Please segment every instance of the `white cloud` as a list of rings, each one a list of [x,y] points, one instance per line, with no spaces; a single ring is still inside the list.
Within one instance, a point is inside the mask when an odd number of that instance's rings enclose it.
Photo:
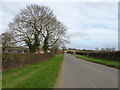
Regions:
[[[81,39],[85,38],[87,40],[95,41],[98,42],[96,41],[101,42],[108,42],[106,41],[113,42],[117,42],[118,35],[118,31],[116,30],[109,30],[102,28],[98,29],[93,29],[83,30],[73,33],[71,33],[71,36],[76,39],[78,38],[78,40]]]
[[[110,2],[104,3],[100,3],[94,2],[90,3],[76,2],[74,1],[73,3],[61,2],[37,2],[36,4],[42,5],[46,5],[53,9],[55,14],[59,20],[65,24],[68,28],[68,32],[70,36],[71,40],[71,45],[67,45],[67,46],[79,48],[86,48],[105,47],[109,46],[112,47],[116,47],[117,45],[117,40],[118,36],[117,32],[118,23],[117,18],[118,14],[117,7],[117,2],[111,3]],[[11,3],[7,2],[3,3],[3,11],[2,9],[3,16],[2,14],[3,20],[2,18],[3,22],[1,23],[0,23],[3,27],[3,29],[6,29],[8,24],[12,19],[19,11],[20,9],[25,7],[27,5],[33,3],[31,2],[17,3],[13,3]],[[1,13],[1,9],[0,8],[0,13]],[[0,32],[2,32],[1,30]],[[1,14],[0,15],[1,17]]]
[[[118,2],[120,0],[29,0],[29,2]],[[3,2],[28,2],[28,0],[16,0],[18,1],[14,0],[0,0]]]

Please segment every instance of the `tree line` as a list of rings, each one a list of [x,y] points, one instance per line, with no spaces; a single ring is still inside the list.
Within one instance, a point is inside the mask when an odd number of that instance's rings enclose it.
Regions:
[[[42,48],[44,51],[45,54],[50,48],[59,48],[59,47],[64,45],[68,40],[66,33],[67,28],[66,27],[64,24],[59,21],[53,12],[49,7],[40,5],[32,4],[30,5],[28,5],[24,8],[20,10],[20,11],[13,19],[9,24],[9,31],[6,32],[2,34],[2,38],[3,46],[4,48],[14,46],[14,45],[27,46],[29,48],[29,52],[31,53],[35,52],[40,48]]]

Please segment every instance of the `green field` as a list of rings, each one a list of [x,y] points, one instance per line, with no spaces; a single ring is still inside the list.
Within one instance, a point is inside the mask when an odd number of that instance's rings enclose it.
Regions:
[[[84,56],[83,55],[71,54],[79,58],[90,61],[97,63],[103,64],[109,66],[117,68],[120,68],[120,62],[108,60],[95,58]]]
[[[58,55],[53,58],[40,62],[25,66],[25,67],[20,68],[11,70],[4,72],[2,76],[3,76],[3,78],[2,82],[3,88],[53,88],[56,82],[60,68],[63,60],[63,56],[65,55],[61,54],[59,55]]]

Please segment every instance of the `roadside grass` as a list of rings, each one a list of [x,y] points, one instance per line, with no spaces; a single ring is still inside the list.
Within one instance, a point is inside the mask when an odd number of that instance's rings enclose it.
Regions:
[[[2,90],[2,73],[0,71],[0,90]]]
[[[27,66],[16,69],[11,70],[4,72],[3,71],[2,77],[3,75],[2,82],[2,88],[54,88],[54,86],[56,82],[61,66],[63,59],[64,54],[60,54],[58,55],[53,58],[52,58],[39,62],[29,65],[27,65]]]
[[[120,69],[120,62],[116,61],[107,60],[103,59],[94,58],[81,55],[73,54],[70,54],[75,56],[75,57],[83,59],[89,61],[101,64],[106,65],[111,67],[118,68]]]

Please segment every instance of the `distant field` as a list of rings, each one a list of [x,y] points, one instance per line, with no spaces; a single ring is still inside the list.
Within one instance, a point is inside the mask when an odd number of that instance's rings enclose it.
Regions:
[[[59,71],[63,60],[63,54],[59,54],[61,55],[58,55],[53,58],[46,60],[44,60],[44,61],[29,65],[26,66],[21,68],[10,70],[3,73],[3,83],[2,81],[3,88],[53,88],[55,84],[56,80],[58,76]]]
[[[73,54],[71,54],[79,58],[90,61],[102,64],[113,67],[118,68],[120,68],[120,62],[109,60],[101,59],[89,57],[81,55]]]

